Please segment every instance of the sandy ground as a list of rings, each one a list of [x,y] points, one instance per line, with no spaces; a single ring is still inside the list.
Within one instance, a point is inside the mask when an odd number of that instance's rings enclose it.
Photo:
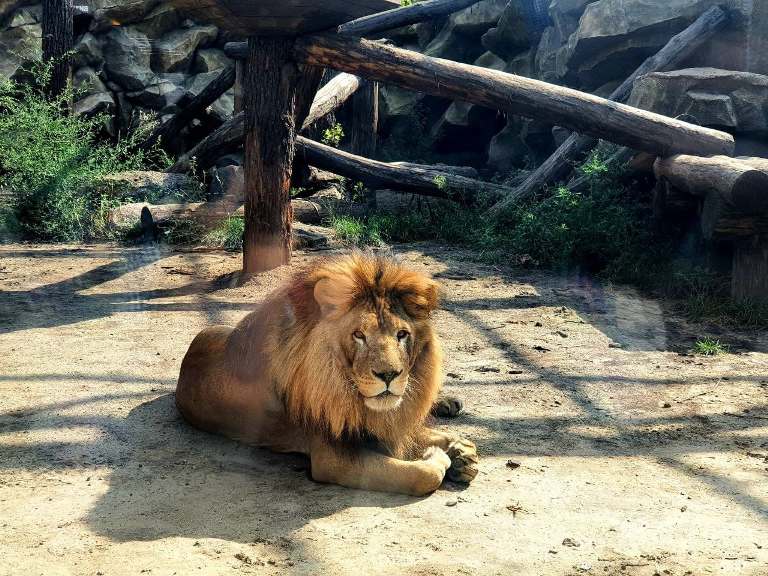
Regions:
[[[477,442],[482,458],[479,477],[468,489],[449,484],[425,499],[364,492],[312,483],[303,458],[275,455],[190,429],[175,412],[172,395],[181,358],[194,334],[209,323],[236,322],[289,272],[283,268],[238,288],[228,287],[226,274],[239,268],[239,258],[225,253],[182,253],[156,247],[5,245],[0,254],[0,575],[382,574],[394,575],[553,574],[719,574],[764,575],[768,573],[768,342],[766,334],[719,334],[735,352],[710,359],[685,354],[703,328],[684,324],[659,303],[627,290],[614,290],[577,275],[559,277],[471,263],[464,252],[426,244],[396,248],[409,265],[438,275],[445,287],[445,302],[435,319],[447,351],[446,390],[466,400],[466,414],[438,425],[457,429]],[[297,265],[318,253],[298,253]]]

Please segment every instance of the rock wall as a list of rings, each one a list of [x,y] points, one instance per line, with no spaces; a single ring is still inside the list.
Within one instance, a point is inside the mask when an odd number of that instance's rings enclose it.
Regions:
[[[639,106],[710,119],[731,131],[762,135],[751,120],[747,129],[737,103],[742,92],[754,100],[768,67],[768,2],[761,0],[486,0],[441,20],[405,27],[390,34],[399,45],[435,56],[537,78],[606,95],[634,69],[711,6],[725,4],[733,12],[733,25],[681,68],[712,68],[753,73],[746,76],[698,72],[641,80],[634,101]],[[186,19],[162,0],[88,0],[76,16],[75,82],[79,92],[75,110],[81,113],[109,112],[114,119],[110,128],[113,133],[135,125],[143,114],[171,115],[202,89],[229,61],[221,49],[232,38],[213,27]],[[382,156],[398,160],[427,160],[438,155],[442,161],[505,171],[536,164],[554,148],[560,135],[545,123],[503,115],[477,106],[416,94],[394,87],[382,87]],[[23,0],[0,0],[0,77],[12,77],[28,60],[40,57],[40,4]],[[233,92],[225,94],[191,130],[208,130],[233,112]],[[707,76],[705,97],[690,86],[702,83],[701,73]]]

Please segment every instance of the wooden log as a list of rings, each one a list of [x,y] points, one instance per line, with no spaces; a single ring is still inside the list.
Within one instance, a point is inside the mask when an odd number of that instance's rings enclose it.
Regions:
[[[455,166],[443,164],[436,164],[432,165],[404,162],[392,162],[391,165],[407,169],[428,170],[448,173],[472,179],[479,179],[479,174],[476,168],[466,166]]]
[[[571,89],[490,69],[440,59],[362,39],[340,36],[318,35],[298,38],[295,45],[297,59],[319,66],[324,66],[436,96],[465,101],[541,120],[636,149],[664,156],[677,153],[694,153],[704,155],[733,154],[734,140],[730,134],[698,126]]]
[[[183,108],[169,119],[158,126],[144,141],[140,146],[147,150],[159,142],[168,142],[173,138],[196,117],[197,117],[235,84],[236,75],[235,66],[230,66],[226,68]]]
[[[229,216],[244,217],[244,207],[242,202],[226,202],[216,201],[210,202],[167,204],[151,204],[144,202],[124,204],[111,210],[108,219],[110,224],[113,228],[122,230],[133,228],[142,222],[142,214],[146,221],[148,214],[153,224],[162,227],[174,221],[191,220],[199,224],[206,229],[212,228]],[[294,221],[309,224],[320,224],[330,213],[328,203],[321,203],[303,199],[292,199],[291,204]]]
[[[423,21],[448,15],[478,3],[480,0],[425,0],[410,5],[363,17],[341,25],[337,29],[337,33],[357,36],[365,36]]]
[[[172,167],[167,170],[171,172],[186,172],[190,170],[193,164],[199,169],[206,169],[213,165],[219,157],[238,148],[242,143],[245,137],[245,115],[241,112],[236,114],[185,154],[179,157]],[[330,113],[342,105],[358,89],[362,82],[358,77],[347,74],[340,74],[318,92],[313,101],[310,109],[303,122],[303,129],[307,128],[322,117]]]
[[[73,21],[74,17],[73,0],[42,0],[42,43],[43,61],[51,64],[50,78],[45,89],[47,94],[51,97],[57,97],[63,93],[71,83],[72,75],[72,54],[74,43]]]
[[[658,159],[654,165],[654,171],[658,179],[665,179],[673,186],[691,195],[704,197],[714,194],[719,195],[727,205],[742,213],[758,215],[768,214],[768,171],[757,168],[748,161],[722,156],[715,156],[708,158],[686,155],[677,155]]]
[[[768,303],[768,236],[757,236],[736,244],[732,266],[731,293],[733,299],[764,303]]]
[[[727,24],[729,20],[728,13],[716,6],[708,10],[686,29],[674,37],[655,55],[649,58],[610,95],[609,99],[619,102],[624,101],[629,95],[636,79],[648,73],[672,69],[697,50]],[[489,210],[489,215],[494,215],[518,201],[529,196],[545,186],[566,178],[573,168],[574,164],[581,160],[597,144],[597,138],[573,133],[567,140],[518,187],[514,189],[513,194]]]
[[[302,130],[305,130],[317,121],[336,110],[348,100],[352,95],[356,93],[365,82],[360,78],[351,74],[339,73],[317,92],[308,114],[302,125]]]
[[[446,172],[442,172],[432,169],[415,168],[413,164],[407,168],[361,157],[312,141],[302,137],[297,137],[297,154],[304,156],[307,162],[313,166],[361,181],[373,187],[390,187],[402,192],[411,192],[434,197],[451,199],[458,202],[470,204],[483,200],[494,200],[509,191],[505,188],[492,183],[475,180]]]
[[[377,82],[364,81],[363,87],[357,92],[352,100],[352,116],[350,130],[351,134],[350,143],[350,152],[358,156],[366,158],[375,158],[378,141],[379,104],[379,86]],[[366,193],[366,201],[368,208],[372,210],[376,210],[376,196],[375,191],[369,189]]]

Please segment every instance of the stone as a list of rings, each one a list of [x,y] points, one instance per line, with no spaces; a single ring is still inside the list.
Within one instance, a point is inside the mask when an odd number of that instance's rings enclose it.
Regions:
[[[133,101],[141,106],[165,113],[175,112],[176,109],[170,110],[168,109],[177,107],[183,99],[188,98],[188,91],[178,84],[174,82],[169,78],[155,77],[155,81],[144,87],[141,91],[128,92],[127,95]]]
[[[30,63],[42,59],[42,34],[40,24],[29,17],[29,13],[24,7],[11,14],[9,21],[23,22],[27,23],[5,29],[0,31],[0,80],[6,80],[14,76],[21,68]]]
[[[178,11],[169,2],[164,2],[150,11],[147,15],[142,15],[141,19],[136,22],[135,27],[152,39],[158,39],[167,34],[177,29],[181,24],[182,19]]]
[[[157,204],[170,203],[176,203],[186,199],[199,197],[200,193],[200,183],[189,175],[152,171],[127,171],[107,175],[96,186],[105,187],[125,199],[136,201],[145,201]]]
[[[469,35],[474,35],[481,34],[487,31],[498,23],[508,4],[508,0],[483,0],[449,16],[449,25],[452,25],[454,33]]]
[[[703,12],[715,5],[719,4],[721,0],[670,0],[663,2],[656,0],[602,0],[588,4],[580,19],[576,30],[569,38],[557,58],[557,74],[567,82],[585,89],[592,89],[610,80],[623,79],[648,57],[656,53],[671,37],[684,29]]]
[[[551,0],[549,7],[549,13],[555,26],[562,37],[567,37],[577,30],[580,19],[589,4],[596,2],[598,0]]]
[[[75,114],[90,117],[100,114],[104,114],[109,115],[110,127],[114,120],[113,115],[115,111],[115,100],[109,92],[100,92],[87,95],[75,102],[73,106]],[[108,132],[112,133],[113,129],[108,128]]]
[[[196,26],[186,29],[173,31],[154,43],[152,53],[152,69],[158,72],[184,72],[188,70],[197,49],[206,45],[217,38],[218,30],[213,26]]]
[[[97,1],[94,7],[94,17],[89,30],[94,33],[102,33],[116,27],[120,27],[138,22],[142,20],[158,2],[155,0],[109,0],[105,2],[101,2]]]
[[[451,15],[442,29],[432,41],[424,48],[423,53],[429,56],[444,58],[460,62],[473,62],[483,51],[483,47],[475,40],[497,24],[507,4],[507,0],[483,0],[476,4]]]
[[[140,90],[155,81],[155,75],[151,68],[152,47],[147,36],[139,30],[129,26],[122,26],[111,29],[105,36],[105,43],[103,48],[105,69],[109,78],[127,90],[135,91]]]
[[[509,2],[503,11],[496,26],[488,30],[480,39],[483,47],[500,57],[506,59],[513,57],[526,49],[530,46],[529,34],[521,13],[519,6],[516,2]]]
[[[195,73],[202,73],[218,71],[231,65],[232,61],[224,54],[223,50],[216,48],[208,48],[198,50],[195,59],[192,71]]]
[[[86,66],[75,71],[73,75],[73,86],[75,90],[76,97],[85,96],[107,92],[107,88],[99,77],[98,73],[93,69]]]
[[[212,169],[210,174],[209,197],[212,201],[226,198],[228,202],[236,203],[240,203],[244,202],[244,172],[242,166],[230,165]]]
[[[710,68],[692,68],[674,71],[649,74],[637,80],[628,103],[634,106],[673,117],[679,117],[700,125],[727,129],[738,134],[768,135],[768,76],[757,74]]]
[[[73,62],[74,67],[93,66],[101,66],[103,63],[103,54],[101,40],[89,32],[81,36],[77,41],[74,47]]]

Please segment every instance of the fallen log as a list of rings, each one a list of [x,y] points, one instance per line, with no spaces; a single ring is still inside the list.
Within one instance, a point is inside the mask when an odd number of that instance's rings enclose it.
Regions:
[[[192,220],[207,229],[213,228],[224,219],[231,216],[243,216],[244,208],[241,202],[205,202],[155,205],[143,202],[126,204],[112,209],[109,213],[109,222],[112,227],[123,230],[132,228],[142,223],[146,227],[150,222],[155,226],[163,227],[172,222],[184,220]],[[307,224],[320,224],[329,214],[329,206],[308,200],[301,200],[293,199],[291,203],[294,221]]]
[[[294,46],[297,59],[314,65],[327,67],[436,96],[465,101],[563,126],[591,136],[604,139],[639,150],[665,156],[677,153],[694,153],[704,155],[733,154],[734,140],[732,135],[639,109],[575,90],[495,70],[440,59],[362,39],[341,36],[317,35],[298,38]]]
[[[350,74],[343,73],[339,73],[318,91],[312,103],[311,108],[307,116],[302,125],[302,130],[305,130],[317,121],[336,110],[358,91],[365,81],[358,77]]]
[[[183,108],[169,119],[158,126],[139,146],[143,149],[148,149],[160,142],[168,142],[173,138],[195,118],[213,103],[235,84],[236,74],[234,65],[226,68]]]
[[[729,20],[728,13],[716,6],[708,10],[686,29],[674,37],[655,55],[649,58],[610,95],[608,99],[620,102],[628,97],[636,79],[651,72],[670,70],[688,57],[726,25]],[[521,199],[525,198],[547,185],[563,179],[572,171],[574,164],[583,158],[597,144],[597,139],[579,134],[573,134],[519,186],[514,189],[513,193],[488,211],[488,215],[494,215]]]
[[[421,2],[360,18],[341,25],[337,29],[337,33],[358,36],[364,36],[416,23],[430,19],[445,16],[476,4],[480,0],[425,0]]]
[[[350,154],[299,136],[296,141],[297,155],[303,156],[309,165],[361,181],[372,187],[389,187],[402,192],[411,192],[423,195],[454,200],[458,202],[470,204],[483,200],[493,200],[508,192],[503,186],[433,169],[418,168],[412,165],[407,168]]]
[[[392,162],[391,165],[406,169],[429,170],[448,173],[472,179],[478,179],[479,175],[477,169],[467,166],[456,166],[441,164],[430,165],[406,162]]]

